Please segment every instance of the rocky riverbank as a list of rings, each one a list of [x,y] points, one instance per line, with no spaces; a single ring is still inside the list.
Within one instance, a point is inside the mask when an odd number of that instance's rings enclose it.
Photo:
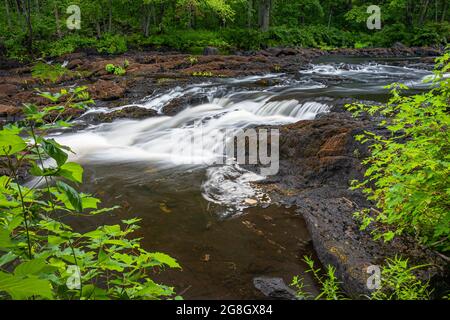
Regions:
[[[343,111],[341,106],[336,106],[332,112],[321,115],[314,121],[301,121],[295,124],[280,127],[280,170],[278,175],[264,182],[261,186],[277,202],[289,207],[294,206],[299,214],[305,219],[316,252],[322,264],[335,266],[343,287],[350,296],[357,299],[370,294],[367,284],[368,277],[367,268],[372,265],[383,265],[386,258],[391,258],[397,255],[408,259],[412,265],[429,264],[417,274],[424,280],[429,280],[439,294],[450,287],[449,266],[448,260],[436,253],[420,245],[413,239],[407,236],[399,237],[388,243],[373,240],[370,230],[361,231],[359,222],[353,217],[353,213],[364,208],[371,208],[371,203],[367,201],[361,192],[349,190],[351,180],[363,178],[364,168],[360,161],[368,155],[367,148],[355,141],[354,136],[366,130],[379,131],[373,120],[366,118],[355,119],[348,113]]]
[[[347,55],[363,57],[406,57],[419,56],[428,61],[442,52],[439,48],[415,48],[397,47],[386,49],[339,49],[331,51],[323,51],[316,49],[273,48],[257,52],[241,52],[229,56],[215,55],[197,56],[193,58],[189,55],[172,52],[132,52],[118,56],[108,56],[92,55],[87,52],[80,52],[60,57],[50,62],[65,65],[68,71],[64,76],[54,82],[42,81],[31,76],[32,66],[10,61],[0,58],[0,120],[11,121],[20,117],[23,103],[33,103],[39,106],[49,102],[36,94],[36,88],[46,91],[55,92],[62,88],[75,85],[86,85],[97,106],[113,107],[134,102],[160,90],[207,80],[212,77],[237,77],[275,73],[295,73],[304,68],[315,58],[328,55]],[[126,76],[110,75],[105,69],[106,64],[122,65],[126,59],[129,63]],[[166,114],[175,114],[190,102],[189,97],[176,101],[167,106]],[[130,112],[128,117],[142,117],[147,115],[141,112]],[[270,82],[262,80],[257,85],[270,86]],[[71,114],[74,118],[83,112],[77,111]],[[123,113],[117,115],[121,118]]]

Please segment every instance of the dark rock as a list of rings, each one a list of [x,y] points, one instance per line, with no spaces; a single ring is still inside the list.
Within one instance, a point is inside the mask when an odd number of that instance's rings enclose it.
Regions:
[[[0,98],[8,97],[13,95],[18,92],[19,88],[15,85],[11,84],[0,84]]]
[[[204,103],[208,102],[208,98],[205,96],[193,95],[195,96],[189,95],[171,100],[167,105],[163,107],[162,112],[164,114],[169,116],[173,116],[177,114],[187,108],[187,107],[192,106],[200,105]]]
[[[218,49],[214,47],[205,47],[203,53],[203,55],[207,56],[212,55],[218,55],[220,54],[219,49]]]
[[[159,114],[153,109],[148,109],[136,106],[129,106],[131,107],[126,107],[122,109],[108,113],[93,113],[85,115],[85,120],[89,118],[89,121],[94,123],[111,122],[118,119],[143,119],[156,116]]]
[[[260,291],[267,297],[271,299],[282,300],[297,300],[295,291],[287,286],[282,278],[258,277],[253,279],[253,283],[256,289]]]
[[[124,96],[125,92],[125,88],[123,86],[111,81],[102,80],[98,80],[97,82],[89,87],[89,91],[93,99],[106,100],[106,101],[118,99]]]
[[[10,105],[1,105],[0,103],[0,123],[5,122],[12,122],[18,120],[22,114],[22,111],[20,107],[18,107]]]
[[[392,48],[397,49],[403,49],[407,48],[404,44],[400,42],[397,42],[393,44],[392,47]]]
[[[305,220],[317,254],[323,265],[333,265],[345,291],[352,297],[359,298],[370,293],[366,285],[368,277],[367,267],[371,265],[383,265],[386,259],[398,255],[408,259],[412,265],[431,264],[418,273],[421,279],[444,284],[449,271],[448,264],[436,253],[420,245],[408,236],[397,237],[393,242],[374,241],[370,231],[361,231],[359,224],[353,217],[353,212],[372,206],[360,192],[349,190],[350,180],[361,180],[365,171],[360,161],[369,153],[367,149],[354,140],[354,136],[366,130],[374,131],[382,134],[372,122],[353,118],[346,112],[336,113],[332,112],[312,121],[301,121],[297,123],[280,127],[280,161],[279,182],[275,182],[276,188],[259,185],[268,190],[279,190],[271,193],[271,198],[285,204],[296,204],[298,212]]]
[[[75,69],[83,65],[85,63],[80,59],[73,59],[75,60],[71,60],[67,65],[67,69],[71,69],[69,70]]]

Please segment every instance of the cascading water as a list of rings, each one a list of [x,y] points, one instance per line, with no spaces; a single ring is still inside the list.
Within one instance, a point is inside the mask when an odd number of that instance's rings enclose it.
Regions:
[[[232,93],[224,97],[212,99],[211,103],[189,108],[172,117],[163,116],[140,120],[123,120],[108,124],[103,124],[77,133],[58,136],[56,140],[65,145],[69,145],[75,153],[74,160],[81,163],[109,163],[150,162],[162,168],[184,165],[191,167],[205,167],[222,157],[224,151],[221,147],[226,142],[225,132],[229,133],[235,130],[262,125],[277,125],[291,123],[305,119],[313,119],[317,114],[329,111],[329,105],[310,101],[302,103],[295,99],[271,101],[277,95],[273,93],[244,92]],[[255,196],[259,192],[248,184],[252,181],[262,179],[262,177],[243,169],[235,164],[228,163],[223,166],[210,168],[207,172],[207,179],[203,186],[203,193],[206,199],[222,205],[231,205],[238,212],[245,208],[244,201]],[[160,102],[174,97],[172,89],[166,96],[159,95],[155,98],[158,102],[147,101],[147,105],[160,106]],[[180,151],[179,144],[183,144],[184,148]],[[191,94],[193,90],[189,89],[185,91]],[[195,143],[201,139],[201,144]]]
[[[207,96],[209,103],[189,107],[173,117],[162,115],[142,120],[122,120],[90,127],[83,131],[70,134],[63,134],[56,137],[59,142],[69,146],[75,151],[74,160],[84,164],[148,163],[159,170],[174,168],[182,170],[204,168],[206,177],[201,186],[202,195],[209,201],[227,207],[226,215],[240,213],[246,206],[246,200],[263,197],[256,188],[251,186],[251,182],[264,178],[244,169],[229,159],[225,159],[225,164],[212,166],[216,160],[224,156],[223,144],[226,139],[225,133],[258,126],[282,125],[315,118],[317,114],[329,111],[333,103],[333,98],[352,96],[366,90],[381,96],[386,96],[385,85],[395,81],[404,80],[419,86],[423,79],[432,75],[429,71],[372,63],[367,64],[328,64],[312,66],[309,70],[302,70],[296,78],[270,74],[263,77],[256,76],[239,79],[219,79],[216,83],[211,82],[170,89],[166,92],[158,92],[134,105],[162,112],[163,108],[173,100],[181,97],[198,95]],[[269,88],[255,87],[255,83],[263,78],[274,82],[278,85]],[[111,112],[127,106],[113,108],[92,109],[86,112]],[[322,79],[328,80],[330,76],[338,77],[341,81],[337,84],[331,85]]]

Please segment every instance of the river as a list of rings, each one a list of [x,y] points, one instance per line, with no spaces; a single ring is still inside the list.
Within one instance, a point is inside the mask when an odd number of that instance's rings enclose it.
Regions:
[[[291,209],[276,206],[270,203],[270,198],[251,183],[265,178],[230,162],[222,165],[210,164],[223,156],[223,130],[237,130],[263,125],[279,125],[314,119],[320,113],[328,112],[338,100],[349,97],[384,102],[388,95],[384,86],[394,82],[403,82],[417,91],[427,87],[421,82],[432,75],[428,67],[418,61],[390,60],[369,61],[362,59],[333,57],[321,59],[295,75],[273,74],[235,79],[212,79],[200,84],[172,88],[137,101],[135,105],[160,111],[172,100],[188,94],[206,96],[209,102],[191,106],[174,116],[162,116],[139,120],[119,120],[109,123],[90,125],[77,132],[61,133],[55,136],[60,143],[70,146],[76,153],[71,159],[82,164],[85,169],[83,191],[92,193],[102,199],[105,205],[120,205],[121,209],[104,216],[71,221],[80,230],[90,230],[101,223],[111,224],[127,218],[138,217],[142,219],[138,236],[144,237],[143,244],[147,250],[165,252],[176,258],[183,267],[182,271],[164,271],[153,276],[163,283],[175,286],[185,299],[253,299],[263,297],[253,286],[253,278],[260,276],[282,277],[288,285],[293,276],[304,273],[306,266],[301,260],[304,255],[315,255],[304,221]],[[307,273],[304,280],[313,294],[317,287]],[[117,108],[91,108],[87,114],[113,111]],[[190,145],[196,136],[201,136],[203,143]]]

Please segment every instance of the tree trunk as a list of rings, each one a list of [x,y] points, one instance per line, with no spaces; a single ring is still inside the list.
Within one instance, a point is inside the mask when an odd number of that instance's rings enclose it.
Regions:
[[[111,33],[112,31],[112,0],[109,0],[109,15],[108,28],[108,32]]]
[[[8,27],[11,28],[11,23],[10,10],[8,0],[5,0],[5,4],[6,12],[7,17]]]
[[[332,17],[332,15],[333,11],[331,7],[330,9],[328,21],[328,25],[327,28],[329,29],[331,25]]]
[[[251,29],[252,27],[252,15],[253,5],[252,0],[247,0],[247,25],[248,29]]]
[[[26,16],[27,28],[27,48],[30,55],[32,55],[33,49],[33,31],[31,17],[31,0],[24,0],[24,7]]]
[[[99,24],[98,20],[96,20],[95,25],[96,25],[96,29],[97,37],[100,38],[101,38],[102,35],[100,23]]]
[[[406,25],[409,27],[413,27],[414,22],[413,19],[413,10],[411,1],[407,1],[406,6],[406,12],[405,10],[406,16]]]
[[[444,4],[442,13],[441,22],[443,23],[445,20],[447,12],[449,2],[448,4],[448,1],[444,0]]]
[[[438,0],[435,0],[435,22],[438,23],[438,13],[439,9]]]
[[[261,31],[265,32],[269,30],[270,24],[270,18],[271,4],[271,0],[262,0],[261,4],[260,5],[260,25]]]
[[[19,0],[18,0],[14,1],[14,2],[16,10],[16,12],[19,16],[20,15]]]
[[[58,8],[56,2],[55,4],[54,11],[56,27],[57,35],[60,40],[62,38],[62,34],[61,30],[59,14]]]
[[[420,17],[419,24],[421,27],[424,24],[428,11],[430,0],[426,0],[424,9],[423,10]]]
[[[144,30],[144,36],[147,37],[149,36],[149,32],[151,17],[151,12],[150,7],[149,5],[145,5],[145,13]]]

